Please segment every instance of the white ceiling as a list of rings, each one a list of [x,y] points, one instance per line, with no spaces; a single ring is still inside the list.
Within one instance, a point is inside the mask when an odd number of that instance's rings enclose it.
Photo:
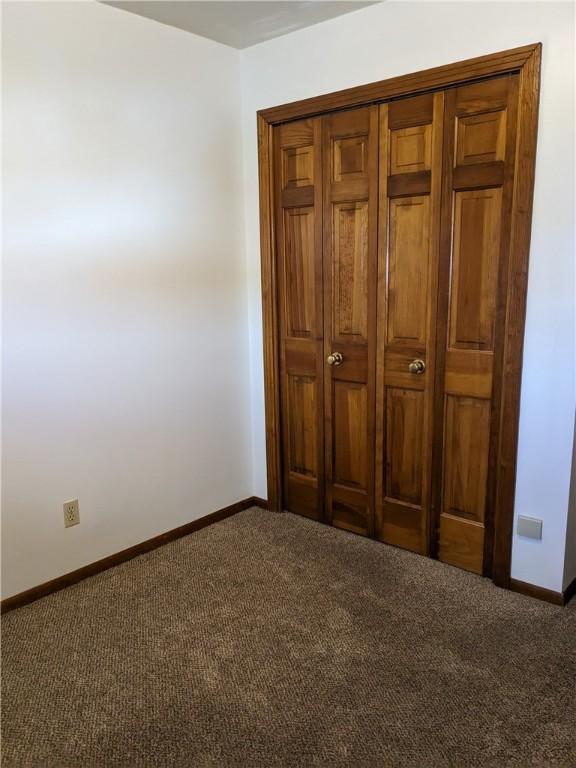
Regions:
[[[270,2],[266,0],[247,1],[243,0],[230,1],[222,0],[102,0],[107,4],[217,41],[240,49],[262,42],[343,14],[351,12],[380,1],[346,0],[317,0],[310,2],[284,1]]]

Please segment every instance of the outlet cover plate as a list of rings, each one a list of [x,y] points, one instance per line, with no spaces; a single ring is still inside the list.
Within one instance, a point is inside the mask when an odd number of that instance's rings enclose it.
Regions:
[[[542,533],[543,521],[539,519],[520,515],[518,518],[517,527],[517,535],[537,540],[542,540]]]
[[[66,528],[76,525],[80,524],[79,509],[79,505],[78,498],[64,503],[63,507],[64,519],[64,524]]]

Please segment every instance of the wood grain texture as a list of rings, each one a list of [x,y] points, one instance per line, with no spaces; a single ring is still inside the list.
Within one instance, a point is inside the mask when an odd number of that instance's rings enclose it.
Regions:
[[[342,365],[325,368],[325,427],[326,517],[334,525],[367,535],[373,532],[374,502],[374,463],[373,459],[375,394],[374,389],[375,366],[376,280],[377,258],[378,112],[377,106],[328,115],[323,118],[323,155],[331,161],[324,164],[324,359],[334,351],[343,355]]]
[[[439,559],[454,566],[479,574],[483,573],[483,549],[485,533],[485,527],[478,522],[466,520],[459,516],[442,513],[440,520],[439,551]]]
[[[259,199],[260,211],[261,286],[262,296],[264,379],[267,479],[268,502],[271,510],[282,511],[281,427],[279,361],[279,352],[278,348],[279,332],[277,309],[277,299],[278,285],[276,267],[276,251],[274,229],[273,172],[273,128],[262,116],[258,116]]]
[[[502,196],[500,188],[478,190],[456,191],[454,197],[453,251],[451,278],[451,293],[449,327],[449,344],[451,348],[493,349],[499,255],[500,249]]]
[[[282,169],[282,188],[285,189],[295,187],[306,187],[314,185],[314,154],[310,146],[296,146],[285,148],[283,152]]]
[[[459,516],[480,523],[484,523],[490,432],[490,401],[486,399],[456,396],[450,393],[446,398],[446,410],[444,440],[444,468],[443,513]]]
[[[456,124],[457,138],[455,164],[458,166],[500,161],[504,160],[506,137],[506,110],[498,110],[485,113],[459,117]]]
[[[333,340],[347,341],[346,337],[354,337],[366,341],[368,326],[368,234],[369,230],[368,223],[369,214],[367,201],[336,203],[332,206],[333,227]]]
[[[391,130],[390,135],[390,175],[402,173],[409,173],[430,170],[431,166],[432,142],[432,125],[427,124]]]
[[[351,486],[365,492],[367,491],[367,480],[372,459],[368,454],[369,446],[366,439],[366,432],[368,421],[367,386],[361,383],[335,380],[333,387],[334,434],[333,439],[333,460],[332,483],[340,485]]]
[[[414,449],[422,444],[424,433],[424,393],[418,390],[397,388],[388,386],[386,390],[386,437],[385,498],[390,502],[396,500],[422,506],[422,451]]]
[[[386,344],[404,341],[424,345],[426,341],[427,311],[429,288],[428,282],[430,231],[430,199],[429,195],[404,197],[391,200],[389,206],[388,301]]]
[[[306,475],[312,478],[318,478],[318,449],[317,414],[318,410],[316,377],[310,376],[301,376],[288,374],[287,382],[286,412],[288,416],[287,422],[288,426],[286,430],[289,442],[289,447],[286,458],[288,472]]]
[[[376,531],[380,540],[425,554],[429,549],[429,531],[433,421],[434,354],[441,177],[442,131],[444,94],[439,93],[425,97],[418,97],[380,108],[379,272],[378,285],[379,296],[377,357],[376,464]],[[419,143],[407,149],[404,159],[412,161],[412,171],[396,175],[398,150],[394,148],[398,136],[419,137]],[[409,373],[409,365],[415,359],[422,359],[428,366],[422,376]],[[410,177],[423,178],[422,167],[427,168],[426,183],[415,196]],[[412,132],[411,119],[416,123],[416,132]]]
[[[319,119],[311,119],[274,127],[274,151],[276,219],[276,241],[278,292],[281,420],[282,436],[282,495],[284,509],[322,521],[324,517],[323,358],[322,195],[322,164],[321,123]]]
[[[288,257],[284,265],[285,273],[286,299],[285,308],[286,316],[284,320],[287,334],[292,337],[297,336],[313,337],[315,333],[316,303],[315,286],[315,250],[314,246],[315,216],[313,205],[303,208],[292,208],[284,209],[284,219],[283,224],[286,253]]]
[[[508,299],[508,271],[513,191],[515,183],[516,138],[519,127],[517,104],[519,78],[518,74],[455,88],[448,93],[445,126],[441,285],[439,306],[437,358],[445,376],[437,378],[435,475],[443,480],[435,490],[440,559],[487,575],[492,575],[495,558],[493,543],[500,534],[495,523],[496,452],[499,439],[503,360],[504,312]],[[486,186],[489,176],[496,173],[492,179],[494,186]],[[453,184],[459,170],[459,189]]]
[[[454,190],[478,190],[501,187],[504,183],[504,178],[505,166],[503,161],[496,161],[483,164],[467,165],[456,166],[453,171],[453,186]]]
[[[434,102],[435,94],[431,92],[407,98],[402,98],[394,101],[390,101],[387,105],[387,118],[389,130],[393,132],[398,129],[408,128],[412,129],[416,126],[426,125],[431,122],[434,106]]]
[[[495,523],[495,498],[497,478],[497,448],[500,430],[500,421],[501,393],[503,384],[505,329],[505,313],[509,291],[508,274],[511,243],[511,223],[515,175],[516,143],[518,131],[518,114],[519,76],[508,77],[508,103],[507,107],[505,159],[502,184],[502,220],[510,225],[503,228],[500,246],[498,284],[494,331],[494,348],[492,377],[491,410],[491,442],[489,450],[489,466],[487,486],[486,527],[486,534],[484,542],[484,574],[489,575],[493,574],[494,556],[494,544],[497,533]]]

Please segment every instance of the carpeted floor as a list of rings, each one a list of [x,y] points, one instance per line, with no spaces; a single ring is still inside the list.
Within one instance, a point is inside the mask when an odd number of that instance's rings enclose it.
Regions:
[[[278,516],[254,508],[3,617],[3,767],[191,766],[435,766],[576,766],[576,600],[566,610],[496,588],[488,581],[424,558],[287,514]]]

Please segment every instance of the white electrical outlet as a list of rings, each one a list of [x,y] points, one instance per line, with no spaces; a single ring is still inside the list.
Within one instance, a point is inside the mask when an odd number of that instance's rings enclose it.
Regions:
[[[79,505],[78,498],[64,503],[63,507],[64,515],[64,523],[65,527],[70,527],[76,525],[80,523],[79,510]]]

